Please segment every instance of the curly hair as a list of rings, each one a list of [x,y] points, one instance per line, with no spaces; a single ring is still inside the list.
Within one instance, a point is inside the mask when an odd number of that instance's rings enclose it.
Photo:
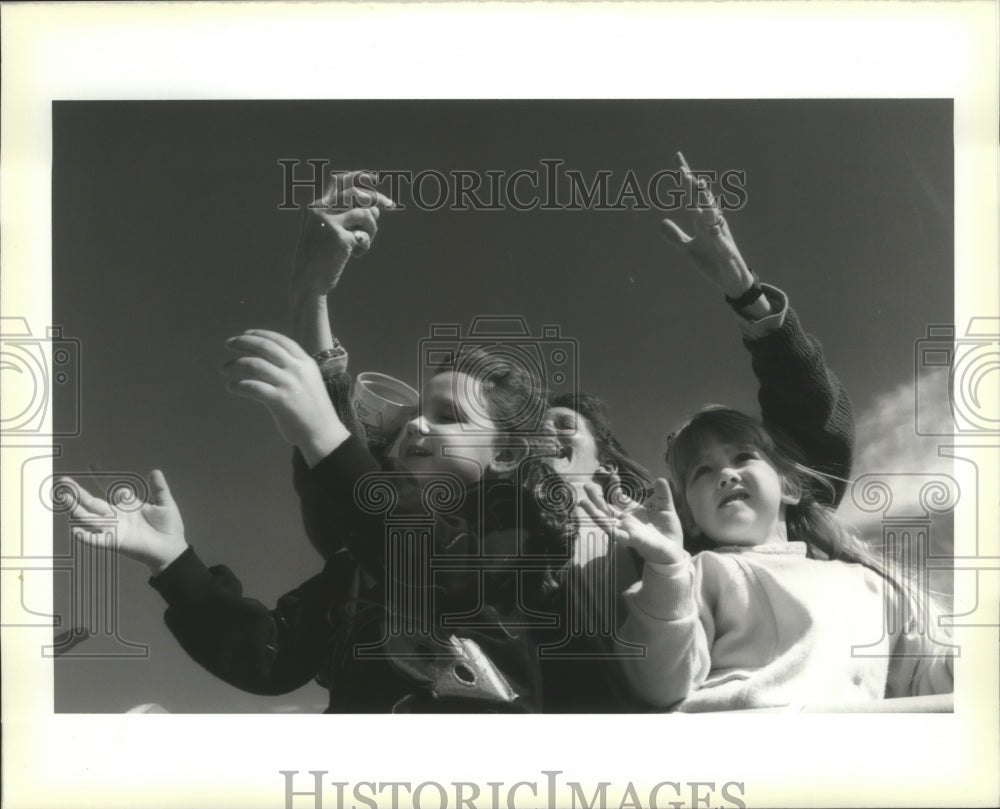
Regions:
[[[541,435],[547,407],[545,387],[535,371],[501,345],[463,347],[454,353],[449,361],[438,365],[431,371],[434,376],[449,372],[466,375],[480,383],[479,390],[469,390],[471,402],[498,426],[501,435],[533,437]]]
[[[611,431],[606,404],[597,397],[583,393],[563,394],[550,397],[549,408],[563,407],[574,411],[585,418],[595,441],[598,452],[598,460],[616,471],[626,493],[633,499],[640,501],[645,498],[651,487],[653,478],[645,468],[630,458],[625,449]]]
[[[539,586],[545,597],[552,597],[562,587],[577,533],[573,518],[576,495],[573,486],[554,469],[543,454],[528,461],[523,478],[528,495],[532,501],[535,524],[529,528],[529,547],[531,552],[548,555],[552,561],[542,573]],[[643,501],[651,490],[652,477],[647,470],[629,457],[625,449],[612,433],[605,403],[591,394],[558,394],[549,399],[549,408],[561,407],[573,410],[586,420],[595,441],[599,462],[617,472],[622,492],[636,501]]]

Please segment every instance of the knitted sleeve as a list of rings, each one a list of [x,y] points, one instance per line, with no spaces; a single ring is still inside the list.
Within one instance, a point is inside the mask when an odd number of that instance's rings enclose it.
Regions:
[[[745,339],[744,343],[751,354],[753,370],[760,384],[758,395],[763,421],[768,428],[790,440],[801,451],[805,465],[834,477],[835,494],[830,506],[835,506],[843,497],[852,466],[854,441],[854,415],[849,397],[835,374],[827,367],[820,342],[802,329],[797,314],[789,307],[779,328],[757,339]]]

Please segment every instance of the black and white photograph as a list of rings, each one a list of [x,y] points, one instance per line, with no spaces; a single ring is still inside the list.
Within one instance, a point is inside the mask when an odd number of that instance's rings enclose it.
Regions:
[[[488,83],[492,68],[452,63],[449,83],[430,70],[450,62],[438,53],[401,87],[417,45],[402,31],[427,32],[443,13],[331,4],[316,19],[331,27],[328,92],[294,53],[275,87],[231,84],[249,55],[238,42],[217,92],[189,92],[194,76],[96,93],[54,82],[38,130],[46,147],[27,161],[27,129],[5,131],[5,211],[17,206],[13,183],[44,185],[23,194],[25,210],[45,212],[40,223],[15,212],[4,229],[4,637],[5,714],[31,679],[39,709],[15,703],[26,773],[61,767],[36,763],[49,738],[80,756],[51,791],[16,788],[16,806],[44,806],[91,771],[90,801],[108,805],[557,806],[989,805],[998,773],[958,790],[954,779],[996,746],[996,502],[1000,353],[996,291],[996,137],[985,143],[967,91],[870,92],[855,73],[851,92],[737,82],[685,87],[677,67],[630,90],[584,80]],[[649,31],[606,51],[624,77],[652,70]],[[557,10],[597,41],[608,16]],[[225,61],[189,31],[191,65]],[[306,19],[302,5],[269,17],[284,34]],[[515,23],[466,8],[463,17],[510,32]],[[561,29],[538,5],[521,19],[549,32]],[[645,10],[635,24],[667,25],[665,10]],[[196,31],[238,22],[227,8]],[[143,780],[172,787],[135,796]],[[817,18],[779,16],[791,28]]]

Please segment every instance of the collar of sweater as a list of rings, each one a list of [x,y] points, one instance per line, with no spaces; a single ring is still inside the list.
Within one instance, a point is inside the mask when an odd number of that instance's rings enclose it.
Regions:
[[[755,546],[733,545],[721,546],[711,549],[718,553],[743,554],[755,553],[760,554],[781,555],[806,556],[807,552],[807,547],[805,543],[800,541],[787,541],[781,542],[767,543]]]

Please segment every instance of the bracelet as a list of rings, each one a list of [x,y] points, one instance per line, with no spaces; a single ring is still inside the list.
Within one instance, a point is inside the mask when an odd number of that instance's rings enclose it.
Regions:
[[[333,347],[320,351],[311,355],[313,360],[320,364],[327,360],[341,357],[347,354],[346,350],[335,337],[333,340]]]
[[[345,373],[348,362],[348,353],[336,338],[333,338],[333,347],[313,354],[312,358],[317,364],[324,380],[329,380],[338,375]]]
[[[744,308],[750,305],[764,294],[759,279],[751,269],[753,281],[749,289],[737,298],[732,298],[726,295],[724,300],[738,313]]]

